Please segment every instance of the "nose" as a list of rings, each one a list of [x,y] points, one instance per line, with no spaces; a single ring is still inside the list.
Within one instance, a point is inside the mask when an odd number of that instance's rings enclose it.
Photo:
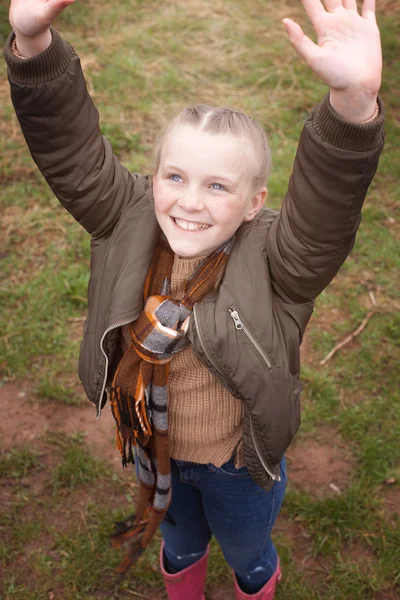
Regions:
[[[188,212],[196,211],[200,211],[204,209],[204,204],[200,190],[195,187],[189,186],[184,190],[183,189],[178,200],[177,204],[182,208]]]

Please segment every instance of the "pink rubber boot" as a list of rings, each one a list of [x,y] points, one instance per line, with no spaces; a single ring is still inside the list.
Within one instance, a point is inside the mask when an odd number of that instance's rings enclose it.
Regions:
[[[260,591],[255,594],[251,595],[245,594],[240,588],[237,581],[235,574],[234,575],[235,590],[236,596],[236,600],[244,600],[248,599],[259,600],[273,600],[275,595],[276,586],[278,582],[282,580],[282,573],[281,575],[279,556],[276,570],[272,576]]]
[[[208,546],[205,555],[194,564],[175,574],[171,574],[167,573],[164,567],[164,561],[163,557],[164,547],[164,543],[162,543],[160,553],[160,566],[169,600],[205,600],[203,592],[206,575],[209,552]]]

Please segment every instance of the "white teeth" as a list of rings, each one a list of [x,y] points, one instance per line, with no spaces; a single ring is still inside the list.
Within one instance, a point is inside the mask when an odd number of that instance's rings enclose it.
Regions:
[[[185,230],[194,231],[206,229],[210,227],[210,225],[197,223],[190,222],[188,221],[175,218],[174,220],[177,226],[182,229]]]

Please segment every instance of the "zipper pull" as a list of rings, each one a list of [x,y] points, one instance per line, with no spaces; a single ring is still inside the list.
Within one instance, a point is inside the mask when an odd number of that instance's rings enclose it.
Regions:
[[[235,328],[238,330],[242,330],[244,327],[244,325],[240,318],[239,314],[237,310],[233,310],[230,308],[229,307],[228,311],[235,324]]]

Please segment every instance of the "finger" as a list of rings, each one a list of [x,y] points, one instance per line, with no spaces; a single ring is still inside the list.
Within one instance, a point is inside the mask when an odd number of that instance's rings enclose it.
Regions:
[[[75,2],[75,0],[49,0],[49,1],[45,3],[48,5],[49,9],[51,9],[54,13],[58,13],[64,10],[66,7]]]
[[[315,24],[319,17],[325,13],[325,11],[322,2],[319,0],[301,0],[304,8],[310,18],[311,22]]]
[[[47,6],[48,13],[47,11],[47,13],[50,17],[52,20],[66,8],[71,4],[72,4],[76,1],[74,0],[50,0],[44,5]]]
[[[356,11],[358,12],[357,4],[356,0],[343,0],[343,5],[345,9]]]
[[[62,10],[71,4],[72,4],[76,1],[74,0],[56,0],[58,1],[53,4],[57,4],[60,11]]]
[[[318,55],[320,48],[309,38],[305,35],[301,27],[297,23],[290,19],[284,19],[283,22],[288,34],[291,43],[302,58],[308,63],[312,62],[312,59]]]
[[[362,10],[362,17],[366,19],[375,21],[376,19],[375,14],[376,8],[376,4],[375,0],[364,0]]]
[[[324,4],[327,11],[333,12],[334,11],[338,8],[342,8],[343,6],[342,0],[324,0]]]

